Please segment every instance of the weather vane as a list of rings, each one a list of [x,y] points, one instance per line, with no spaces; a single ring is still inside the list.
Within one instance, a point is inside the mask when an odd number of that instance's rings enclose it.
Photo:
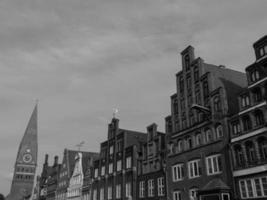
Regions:
[[[113,118],[115,118],[117,113],[120,111],[116,108],[114,109],[113,110]]]
[[[86,143],[83,141],[81,142],[75,146],[78,147],[78,151],[80,151],[81,147]]]

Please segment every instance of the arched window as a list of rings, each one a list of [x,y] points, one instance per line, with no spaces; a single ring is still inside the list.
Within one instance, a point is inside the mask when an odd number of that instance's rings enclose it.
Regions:
[[[201,143],[201,134],[202,133],[198,132],[195,137],[195,142],[196,146],[201,145],[202,141]]]
[[[192,138],[189,136],[185,138],[185,147],[187,150],[192,148],[193,147],[192,142]]]
[[[189,192],[189,198],[190,196],[189,200],[197,200],[197,193],[199,189],[194,187],[195,188],[190,189]]]
[[[178,139],[176,145],[176,152],[178,153],[182,151],[182,147],[183,143],[181,139]]]
[[[266,160],[267,158],[267,138],[265,137],[262,137],[258,138],[259,149],[261,158],[261,159]]]
[[[243,130],[246,131],[250,130],[252,127],[251,120],[249,116],[247,115],[242,118],[243,126]]]
[[[205,136],[207,144],[208,143],[212,141],[213,139],[213,137],[211,129],[206,129],[205,132]]]
[[[252,141],[247,141],[245,144],[246,148],[246,152],[249,164],[250,163],[254,163],[256,160],[256,154],[254,145]]]
[[[218,96],[214,97],[213,103],[214,105],[214,111],[217,112],[221,111],[221,103],[220,98],[221,97]]]
[[[263,114],[261,110],[257,110],[256,112],[255,110],[255,116],[254,114],[255,118],[256,126],[260,126],[264,124],[264,118]]]
[[[238,167],[243,166],[245,162],[244,155],[243,150],[242,152],[242,147],[239,145],[235,145],[234,148],[234,154],[236,161],[237,168]]]
[[[216,134],[217,138],[219,138],[223,137],[223,129],[221,124],[218,124],[216,127]]]

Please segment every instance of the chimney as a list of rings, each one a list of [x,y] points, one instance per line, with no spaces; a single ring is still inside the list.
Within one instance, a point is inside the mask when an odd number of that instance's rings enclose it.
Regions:
[[[54,159],[54,166],[58,165],[58,156],[55,156]]]
[[[48,163],[48,154],[46,154],[45,157],[45,163],[43,163],[47,165]]]

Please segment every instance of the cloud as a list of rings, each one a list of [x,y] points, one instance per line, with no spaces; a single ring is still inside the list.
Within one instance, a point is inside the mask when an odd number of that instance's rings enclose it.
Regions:
[[[251,44],[266,33],[267,20],[264,2],[259,0],[254,1],[246,0],[229,1],[209,0],[198,1],[150,0],[115,0],[111,1],[103,0],[27,0],[23,1],[13,0],[0,2],[0,106],[1,114],[0,119],[3,123],[0,128],[1,148],[8,150],[1,158],[0,186],[4,193],[8,193],[11,177],[4,175],[11,173],[19,142],[23,134],[36,98],[40,99],[39,110],[39,170],[40,172],[45,153],[61,156],[64,148],[74,148],[79,141],[86,140],[84,150],[98,151],[100,142],[106,138],[108,121],[112,118],[112,111],[114,107],[119,108],[120,125],[124,128],[145,131],[147,125],[153,122],[159,123],[159,129],[164,130],[164,117],[170,112],[169,97],[175,90],[175,73],[181,69],[181,65],[179,53],[189,44],[195,46],[196,56],[201,56],[207,63],[230,65],[235,69],[243,71],[245,67],[255,60]],[[63,141],[58,144],[59,139]]]

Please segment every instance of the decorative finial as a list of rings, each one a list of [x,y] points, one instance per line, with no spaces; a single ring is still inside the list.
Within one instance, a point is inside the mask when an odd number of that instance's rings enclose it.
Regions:
[[[86,143],[83,141],[81,142],[75,146],[78,147],[78,151],[80,151],[81,147]]]
[[[113,118],[115,118],[117,113],[120,111],[116,108],[114,109],[113,110]]]

